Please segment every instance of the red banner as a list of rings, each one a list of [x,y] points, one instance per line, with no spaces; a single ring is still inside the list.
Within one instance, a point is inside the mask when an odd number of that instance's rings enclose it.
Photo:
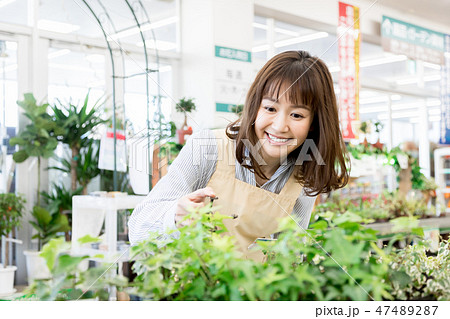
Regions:
[[[344,139],[352,139],[357,138],[357,130],[359,126],[359,57],[361,37],[360,37],[359,14],[359,8],[345,3],[339,2],[338,41],[339,61],[340,67],[339,86],[340,90],[339,99],[339,110],[342,133]]]

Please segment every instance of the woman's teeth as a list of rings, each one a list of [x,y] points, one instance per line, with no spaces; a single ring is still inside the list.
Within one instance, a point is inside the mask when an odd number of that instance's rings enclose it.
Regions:
[[[271,140],[278,143],[284,143],[288,141],[290,139],[284,139],[278,138],[266,132],[268,136],[270,139]]]

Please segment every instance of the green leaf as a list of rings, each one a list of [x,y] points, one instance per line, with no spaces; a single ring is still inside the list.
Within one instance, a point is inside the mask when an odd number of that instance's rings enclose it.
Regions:
[[[17,163],[21,163],[25,161],[29,156],[25,150],[19,150],[13,154],[13,160]]]
[[[101,239],[97,237],[93,237],[89,235],[86,235],[78,239],[78,242],[81,244],[91,243],[95,243],[101,241]]]

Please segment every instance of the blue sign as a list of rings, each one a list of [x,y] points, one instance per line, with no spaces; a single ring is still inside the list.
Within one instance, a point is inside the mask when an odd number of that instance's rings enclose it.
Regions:
[[[440,93],[441,97],[441,108],[440,143],[443,144],[450,144],[450,35],[446,34],[445,37],[445,54],[444,56],[445,60],[445,64],[441,68],[441,89]]]

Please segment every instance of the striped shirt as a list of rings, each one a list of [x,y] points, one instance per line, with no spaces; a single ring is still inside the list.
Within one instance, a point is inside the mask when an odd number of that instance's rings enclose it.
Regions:
[[[174,220],[178,201],[181,197],[202,188],[206,187],[216,168],[218,154],[216,138],[212,130],[203,130],[192,135],[187,142],[169,168],[167,174],[158,182],[145,199],[136,207],[131,216],[128,224],[130,242],[134,244],[147,238],[150,232],[158,232],[162,234],[169,229],[176,229]],[[285,165],[281,165],[268,181],[261,186],[262,189],[278,194],[287,182],[294,168],[295,159],[288,159]],[[306,196],[303,190],[297,199],[293,209],[292,215],[303,228],[307,229],[316,196]],[[241,166],[236,159],[235,174],[236,178],[256,187],[255,174],[248,169]]]

